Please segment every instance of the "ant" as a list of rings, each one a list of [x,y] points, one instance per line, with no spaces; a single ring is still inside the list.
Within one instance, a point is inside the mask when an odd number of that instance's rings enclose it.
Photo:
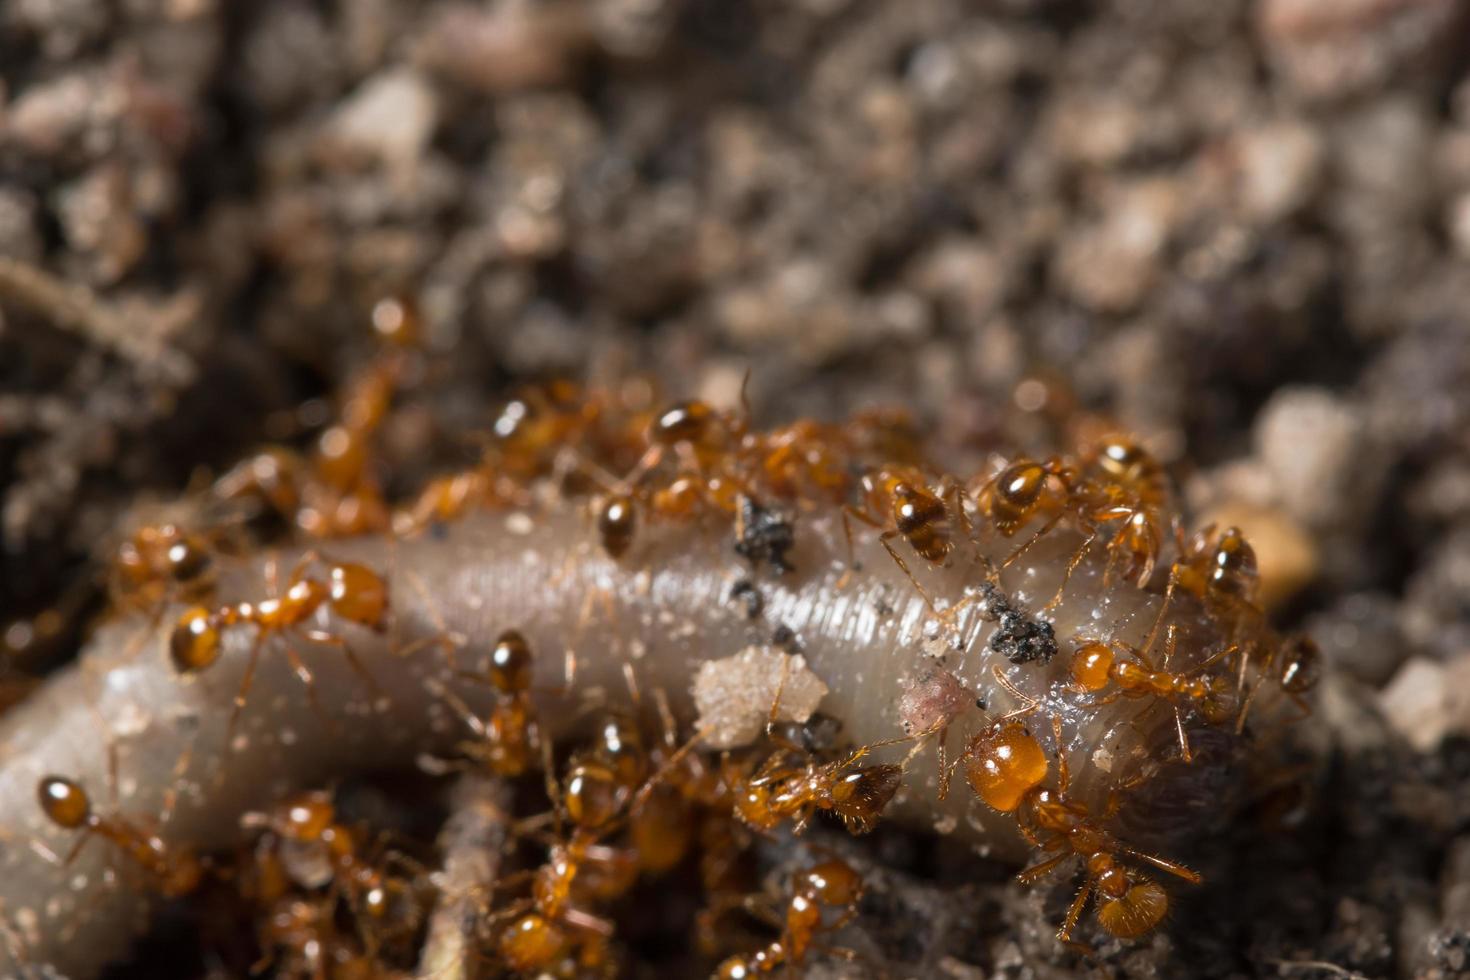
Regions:
[[[1167,702],[1172,708],[1182,761],[1190,763],[1193,759],[1184,723],[1185,707],[1195,707],[1211,725],[1227,721],[1235,707],[1234,690],[1225,676],[1204,674],[1210,667],[1239,651],[1237,646],[1225,647],[1187,672],[1173,673],[1168,668],[1176,647],[1176,626],[1170,625],[1162,662],[1156,669],[1146,651],[1119,642],[1107,643],[1095,640],[1082,643],[1074,653],[1069,670],[1074,687],[1087,694],[1099,695],[1113,684],[1117,690],[1092,700],[1091,706],[1098,707],[1111,703],[1121,697],[1136,698],[1149,697]],[[1127,659],[1118,658],[1121,652]]]
[[[487,719],[480,719],[448,689],[441,692],[477,737],[478,741],[461,744],[460,749],[473,760],[481,763],[497,776],[514,777],[522,775],[528,770],[541,744],[540,732],[531,698],[533,658],[529,643],[518,630],[506,630],[499,635],[491,652],[488,665],[484,672],[458,671],[458,675],[468,680],[489,684],[496,693],[496,701]]]
[[[193,598],[208,594],[214,583],[213,547],[203,535],[187,531],[177,523],[166,521],[140,527],[119,545],[109,571],[108,591],[115,604],[137,607],[152,607],[170,597]]]
[[[363,938],[371,950],[375,948],[380,936],[403,936],[417,928],[422,915],[413,883],[401,877],[387,874],[360,856],[361,845],[352,829],[337,821],[336,809],[328,793],[320,791],[309,791],[287,798],[266,813],[246,813],[241,819],[242,829],[265,829],[269,835],[261,840],[258,852],[279,850],[282,844],[305,845],[318,849],[330,868],[333,887],[345,895],[349,907],[363,927]]]
[[[325,605],[340,617],[378,632],[386,631],[389,609],[388,583],[369,567],[356,563],[326,562],[329,582],[309,576],[306,571],[317,557],[308,553],[292,570],[284,592],[278,594],[274,560],[268,568],[268,583],[272,596],[257,603],[242,602],[212,610],[194,605],[180,616],[170,636],[169,651],[174,667],[180,674],[192,675],[212,665],[221,656],[223,630],[239,625],[253,624],[257,630],[226,733],[231,737],[250,690],[262,648],[271,635],[282,634],[284,651],[296,675],[305,685],[314,706],[320,711],[314,677],[290,641],[287,631],[298,631],[311,642],[338,647],[367,685],[376,691],[377,685],[345,639],[328,631],[303,628],[303,624]]]
[[[562,811],[574,826],[570,838],[553,845],[546,863],[532,873],[531,896],[511,908],[508,914],[515,917],[497,938],[497,948],[507,967],[528,972],[547,968],[575,947],[582,965],[601,963],[611,954],[605,946],[612,933],[611,923],[571,905],[575,884],[591,862],[608,860],[608,849],[598,844],[632,796],[612,765],[586,753],[571,760],[561,788],[555,812],[559,823]]]
[[[786,678],[787,662],[783,661],[781,678],[768,716],[767,733],[778,748],[751,776],[740,779],[735,787],[735,814],[744,824],[760,831],[772,831],[788,818],[794,818],[793,833],[801,834],[817,811],[828,811],[840,817],[849,833],[862,834],[870,832],[902,783],[903,767],[892,763],[852,767],[875,748],[908,740],[911,736],[861,746],[839,760],[821,763],[776,724],[782,690]]]
[[[374,960],[359,949],[343,934],[336,921],[336,903],[330,897],[282,897],[268,908],[257,928],[258,941],[263,951],[260,960],[251,968],[250,976],[259,976],[274,964],[273,976],[311,980],[328,980],[339,977],[379,976]]]
[[[780,937],[755,953],[734,956],[721,963],[714,973],[715,980],[741,980],[803,965],[818,932],[835,933],[856,917],[859,904],[865,892],[865,884],[861,875],[843,860],[832,858],[800,871],[793,876],[790,896],[785,904],[784,915],[779,917]]]
[[[1055,514],[1035,537],[1050,529],[1061,516],[1079,479],[1076,469],[1060,457],[1054,456],[1042,462],[1022,458],[1010,463],[983,484],[976,495],[978,512],[1002,535],[1009,537],[1041,513]],[[1029,546],[1029,542],[1007,560],[1007,565]]]
[[[555,451],[579,441],[602,412],[601,403],[568,382],[554,382],[540,387],[529,387],[505,404],[492,426],[490,443],[484,447],[479,463],[469,470],[432,479],[409,505],[396,511],[391,522],[396,533],[406,536],[430,524],[450,521],[464,515],[471,507],[530,503],[524,485],[546,472]]]
[[[73,780],[57,775],[46,775],[37,785],[37,799],[46,819],[63,830],[80,830],[82,834],[64,861],[68,866],[94,835],[112,843],[148,874],[164,897],[175,898],[190,894],[201,884],[205,869],[203,862],[188,847],[171,848],[157,834],[146,831],[117,815],[104,815],[96,812],[85,789]],[[162,821],[167,822],[170,807],[166,806]]]
[[[612,924],[572,904],[578,898],[607,899],[626,892],[640,870],[664,870],[682,858],[688,839],[660,840],[649,854],[623,852],[599,843],[625,819],[631,822],[635,841],[649,842],[646,825],[639,833],[639,818],[650,813],[654,793],[696,746],[698,735],[661,761],[647,749],[632,717],[613,713],[598,727],[592,747],[573,756],[559,788],[553,779],[548,784],[558,826],[563,816],[572,824],[572,834],[553,843],[546,863],[532,873],[531,897],[509,910],[514,919],[499,935],[498,949],[508,967],[526,971],[546,968],[573,949],[584,967],[608,963]],[[662,824],[671,814],[659,812],[654,819]]]
[[[1315,641],[1305,634],[1295,634],[1282,641],[1266,655],[1261,665],[1262,675],[1245,698],[1236,721],[1236,734],[1244,732],[1247,714],[1262,686],[1273,681],[1282,692],[1301,712],[1299,720],[1311,715],[1311,707],[1306,698],[1319,682],[1322,670],[1322,655]]]
[[[1161,464],[1137,442],[1119,433],[1104,436],[1087,455],[1086,476],[1078,496],[1078,515],[1088,534],[1081,550],[1085,551],[1096,538],[1098,525],[1121,519],[1122,523],[1109,541],[1107,575],[1117,566],[1121,567],[1124,576],[1142,587],[1151,577],[1167,532],[1178,525],[1170,507],[1171,491],[1167,474]]]
[[[391,524],[388,508],[376,479],[371,473],[373,443],[408,369],[407,351],[419,343],[422,326],[412,303],[396,297],[377,301],[370,315],[374,330],[384,345],[368,366],[349,381],[340,400],[337,420],[319,433],[309,457],[281,447],[269,447],[231,469],[216,481],[212,491],[216,499],[258,498],[307,535],[318,538],[347,536],[387,530]]]
[[[1029,844],[1046,852],[1060,852],[1017,875],[1022,884],[1032,884],[1074,856],[1082,861],[1086,876],[1057,934],[1058,940],[1071,946],[1070,937],[1090,897],[1097,895],[1097,920],[1108,933],[1124,940],[1140,937],[1158,925],[1168,911],[1169,899],[1163,887],[1121,862],[1120,857],[1133,858],[1197,885],[1203,876],[1179,864],[1127,847],[1106,831],[1101,823],[1113,817],[1120,803],[1114,791],[1100,819],[1079,802],[1068,798],[1070,773],[1062,747],[1061,720],[1051,717],[1058,757],[1057,789],[1043,788],[1051,767],[1043,748],[1019,718],[1040,708],[1040,703],[1025,696],[996,668],[996,681],[1022,704],[973,736],[957,764],[964,764],[967,781],[978,798],[997,812],[1014,814],[1020,831]]]

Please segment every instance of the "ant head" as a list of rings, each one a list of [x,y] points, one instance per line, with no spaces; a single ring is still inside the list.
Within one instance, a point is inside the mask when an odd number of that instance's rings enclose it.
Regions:
[[[566,944],[566,938],[558,927],[550,920],[536,913],[527,913],[511,924],[500,937],[498,946],[506,965],[514,970],[533,970],[550,964],[560,955]]]
[[[714,412],[707,403],[699,401],[686,401],[675,404],[659,415],[652,425],[649,436],[650,440],[658,444],[671,446],[681,442],[699,442],[706,433]]]
[[[574,760],[566,776],[563,791],[567,815],[579,828],[594,829],[607,825],[616,815],[625,801],[627,793],[614,770],[601,760],[586,756]]]
[[[169,573],[176,582],[185,583],[198,581],[209,573],[211,565],[209,550],[196,538],[190,535],[180,535],[169,546],[166,551]]]
[[[1118,482],[1127,483],[1136,482],[1157,466],[1152,456],[1136,442],[1120,434],[1113,434],[1103,438],[1097,446],[1097,464],[1104,474]]]
[[[90,800],[85,790],[76,783],[61,776],[46,776],[39,782],[37,791],[38,801],[44,813],[51,822],[64,829],[77,829],[86,824],[91,816]]]
[[[797,888],[802,889],[809,888],[816,893],[822,903],[832,907],[855,905],[861,898],[864,888],[863,878],[857,871],[844,861],[834,858],[819,863],[797,874]]]
[[[217,660],[220,654],[220,632],[213,620],[209,610],[201,606],[195,606],[183,613],[170,634],[169,653],[175,669],[181,673],[192,673],[207,668]]]
[[[1001,812],[1012,812],[1019,806],[1023,798],[1047,778],[1050,763],[1040,745],[1023,724],[1015,721],[1002,721],[979,733],[970,741],[965,760],[966,776],[977,796],[990,807]]]
[[[1279,678],[1281,687],[1289,693],[1300,695],[1306,693],[1316,686],[1321,674],[1321,652],[1314,640],[1303,634],[1296,634],[1283,642],[1281,665]]]
[[[511,694],[528,690],[531,685],[533,661],[531,649],[523,634],[516,630],[506,630],[498,637],[490,657],[489,674],[491,682],[500,693]]]

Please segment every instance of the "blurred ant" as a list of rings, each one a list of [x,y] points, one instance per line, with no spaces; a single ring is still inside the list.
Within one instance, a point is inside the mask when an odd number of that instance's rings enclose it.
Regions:
[[[189,894],[200,885],[206,870],[204,862],[187,846],[170,846],[157,834],[146,830],[119,815],[98,813],[85,789],[72,779],[57,775],[46,775],[37,784],[37,801],[46,819],[57,828],[82,832],[61,864],[68,867],[94,835],[108,841],[146,873],[160,895],[174,899]],[[115,799],[117,783],[117,762],[116,745],[108,743],[109,785]],[[157,821],[162,825],[169,823],[177,796],[171,792],[166,797]],[[187,767],[190,754],[186,751],[174,768],[178,777]]]
[[[802,966],[819,933],[835,933],[855,918],[865,890],[865,884],[860,874],[847,863],[837,858],[831,858],[796,873],[793,877],[790,896],[785,903],[784,914],[774,913],[769,916],[781,931],[780,937],[755,953],[731,957],[720,964],[713,975],[718,980],[741,980]],[[751,907],[751,912],[759,912],[758,907]]]
[[[389,530],[391,523],[388,507],[372,470],[373,444],[409,367],[408,350],[420,343],[421,325],[416,309],[405,299],[385,298],[374,305],[370,320],[383,345],[368,366],[348,381],[339,400],[338,419],[318,434],[309,457],[282,447],[268,447],[224,473],[214,484],[212,494],[217,500],[259,499],[301,532],[316,538],[337,537]]]
[[[290,573],[284,592],[278,592],[275,560],[268,565],[267,580],[271,596],[257,603],[242,602],[213,610],[197,605],[183,612],[170,635],[169,652],[176,671],[190,676],[212,665],[222,653],[222,634],[228,628],[250,624],[257,629],[226,734],[229,740],[249,694],[262,648],[273,635],[282,635],[282,648],[298,678],[304,683],[315,710],[322,713],[313,676],[290,641],[290,633],[298,632],[311,642],[338,647],[368,687],[377,692],[378,686],[346,640],[332,632],[303,626],[324,605],[346,620],[382,633],[387,628],[389,601],[387,581],[364,564],[326,561],[329,582],[306,574],[317,556],[308,552]]]
[[[487,683],[495,691],[496,700],[487,719],[482,719],[448,689],[439,691],[476,736],[477,741],[461,743],[460,750],[497,776],[514,777],[522,775],[528,770],[541,745],[540,729],[531,697],[532,687],[533,656],[528,642],[518,630],[506,630],[499,635],[491,651],[488,667],[482,672],[456,671],[459,677],[482,684]]]
[[[1320,681],[1322,670],[1322,655],[1315,641],[1305,634],[1293,634],[1272,647],[1259,664],[1261,675],[1242,703],[1235,725],[1237,735],[1243,732],[1248,712],[1263,686],[1272,682],[1300,711],[1299,720],[1311,715],[1311,707],[1306,698]]]
[[[996,668],[993,672],[998,683],[1021,704],[972,737],[957,764],[964,766],[967,780],[978,798],[996,811],[1014,814],[1024,839],[1044,852],[1060,852],[1017,875],[1020,882],[1030,885],[1074,857],[1081,859],[1086,876],[1057,934],[1058,940],[1071,946],[1070,936],[1090,898],[1097,895],[1097,919],[1107,933],[1122,939],[1138,938],[1157,926],[1168,911],[1169,899],[1165,889],[1120,861],[1120,856],[1136,859],[1197,885],[1203,880],[1199,874],[1179,864],[1125,846],[1105,830],[1102,823],[1113,817],[1121,804],[1115,791],[1100,817],[1094,816],[1084,804],[1068,798],[1070,774],[1064,753],[1060,718],[1052,716],[1053,733],[1058,752],[1058,777],[1056,790],[1042,787],[1050,771],[1049,759],[1036,739],[1019,719],[1041,707],[1038,701],[1026,697]]]
[[[510,917],[511,923],[499,932],[496,945],[505,965],[513,970],[532,971],[549,968],[574,948],[583,966],[606,962],[611,953],[606,946],[612,934],[612,924],[571,904],[575,885],[592,862],[612,860],[612,852],[598,843],[632,797],[612,766],[590,755],[574,756],[554,801],[554,812],[559,822],[563,812],[573,825],[571,836],[552,845],[547,862],[532,873],[531,895],[496,917]]]
[[[361,855],[362,847],[355,831],[337,820],[336,808],[328,792],[310,791],[287,798],[268,811],[248,813],[241,817],[241,828],[267,831],[257,846],[257,856],[279,850],[286,844],[316,848],[329,870],[333,894],[341,894],[355,918],[369,953],[375,953],[382,940],[410,935],[419,925],[423,912],[413,880],[386,873]],[[403,855],[394,855],[401,863],[409,860]]]

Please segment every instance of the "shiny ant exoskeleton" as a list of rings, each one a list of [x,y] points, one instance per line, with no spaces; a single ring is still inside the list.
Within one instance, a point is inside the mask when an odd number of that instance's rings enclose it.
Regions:
[[[839,858],[831,858],[796,873],[793,877],[790,894],[781,911],[772,915],[781,931],[779,938],[753,953],[731,957],[720,964],[713,975],[715,980],[739,980],[791,970],[804,964],[817,936],[822,933],[835,933],[855,918],[865,890],[865,884],[860,873]]]
[[[1173,712],[1181,759],[1188,764],[1193,758],[1184,722],[1186,709],[1197,710],[1209,724],[1224,724],[1236,709],[1235,687],[1226,677],[1206,672],[1213,666],[1237,652],[1237,646],[1225,647],[1186,672],[1171,672],[1168,667],[1176,649],[1176,630],[1170,626],[1162,662],[1155,668],[1146,651],[1118,642],[1089,641],[1079,645],[1073,656],[1069,672],[1073,684],[1078,690],[1094,696],[1088,703],[1096,708],[1122,698],[1151,698],[1169,705]]]
[[[532,699],[533,656],[528,642],[518,630],[506,630],[499,635],[491,651],[489,663],[484,672],[458,672],[461,677],[482,684],[487,682],[497,695],[488,717],[482,719],[448,690],[441,692],[476,736],[476,741],[460,743],[460,751],[495,775],[509,777],[522,776],[535,760],[541,748],[540,730]]]
[[[245,814],[241,819],[242,828],[267,831],[257,847],[257,858],[288,846],[312,848],[323,862],[334,891],[342,895],[359,927],[366,948],[372,953],[382,942],[411,934],[421,920],[423,911],[415,882],[409,877],[387,873],[363,856],[363,848],[357,833],[337,819],[337,810],[329,794],[319,791],[309,791],[287,798],[266,812]]]
[[[1043,787],[1051,768],[1044,749],[1019,718],[1038,709],[1040,704],[1025,697],[996,669],[996,680],[1024,706],[1004,715],[971,738],[956,765],[962,765],[971,788],[983,803],[997,811],[1014,814],[1020,831],[1031,846],[1057,854],[1020,873],[1019,881],[1031,884],[1075,856],[1082,861],[1086,876],[1057,934],[1060,942],[1067,943],[1090,897],[1097,895],[1097,920],[1108,933],[1122,939],[1138,938],[1153,929],[1166,915],[1170,902],[1164,888],[1126,865],[1120,858],[1134,858],[1197,885],[1202,876],[1180,864],[1130,848],[1112,836],[1103,826],[1120,805],[1115,793],[1100,816],[1078,801],[1069,798],[1070,772],[1063,754],[1060,719],[1052,718],[1058,754],[1057,789]]]
[[[160,894],[166,897],[179,897],[193,892],[203,879],[205,868],[201,860],[189,848],[169,846],[160,837],[119,816],[97,813],[86,790],[71,779],[49,774],[40,780],[37,787],[37,800],[48,821],[64,830],[80,830],[82,834],[63,863],[69,864],[92,836],[100,837],[111,843],[147,873]],[[162,819],[166,821],[168,814],[167,807]]]
[[[269,566],[268,583],[272,596],[258,602],[242,602],[211,610],[201,605],[190,608],[180,616],[169,638],[169,653],[176,671],[189,676],[210,667],[221,655],[224,630],[252,624],[257,630],[227,731],[231,734],[248,697],[261,650],[272,636],[283,636],[282,647],[295,673],[303,681],[313,704],[319,707],[314,677],[292,644],[288,633],[298,632],[310,642],[337,647],[369,687],[377,691],[377,685],[345,639],[327,630],[306,628],[304,624],[323,606],[348,621],[382,633],[388,626],[389,602],[387,582],[373,570],[359,563],[326,562],[329,582],[307,574],[316,556],[307,555],[293,568],[283,592],[277,592],[274,562]]]

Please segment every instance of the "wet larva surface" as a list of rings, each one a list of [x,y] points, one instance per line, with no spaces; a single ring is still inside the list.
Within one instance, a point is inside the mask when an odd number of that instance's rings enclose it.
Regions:
[[[440,693],[446,685],[472,704],[484,704],[484,690],[457,679],[438,640],[447,633],[465,641],[456,663],[479,663],[501,629],[518,627],[537,653],[536,684],[543,689],[560,686],[565,655],[576,656],[576,686],[559,704],[540,694],[547,733],[557,738],[586,713],[575,708],[625,700],[624,664],[631,664],[644,686],[664,688],[683,719],[690,719],[689,685],[700,660],[724,657],[779,634],[831,689],[821,709],[842,721],[845,738],[862,745],[902,735],[898,698],[913,675],[936,657],[988,706],[950,732],[951,759],[965,746],[963,736],[1018,705],[995,681],[993,668],[1041,705],[1025,721],[1050,756],[1056,751],[1049,718],[1056,717],[1072,775],[1072,798],[1101,813],[1112,788],[1147,774],[1173,751],[1173,716],[1153,699],[1121,699],[1099,707],[1065,684],[1075,636],[1142,645],[1158,623],[1176,626],[1177,651],[1169,669],[1185,673],[1227,642],[1195,602],[1177,597],[1161,622],[1159,594],[1105,579],[1101,560],[1083,560],[1047,619],[1053,624],[1060,652],[1047,663],[1010,663],[987,643],[995,626],[974,600],[942,624],[868,527],[853,530],[856,573],[846,574],[846,543],[838,510],[813,510],[798,521],[789,575],[763,571],[753,579],[765,599],[759,617],[730,593],[752,570],[732,552],[728,526],[721,521],[650,528],[618,562],[605,556],[583,515],[570,507],[539,511],[482,514],[405,539],[345,540],[331,544],[332,560],[358,560],[381,571],[391,582],[394,617],[382,636],[317,615],[351,643],[382,692],[375,695],[336,651],[289,635],[269,640],[231,745],[224,744],[233,702],[252,644],[253,630],[226,631],[224,655],[210,669],[180,680],[165,651],[170,615],[138,645],[139,620],[116,622],[97,634],[82,659],[0,723],[0,830],[6,843],[0,867],[0,902],[24,934],[30,956],[82,978],[122,949],[147,904],[137,901],[138,872],[96,840],[65,870],[38,854],[66,854],[75,838],[47,825],[34,801],[37,780],[46,772],[67,773],[109,808],[106,739],[118,744],[119,811],[145,817],[160,811],[166,792],[179,795],[162,837],[212,851],[240,840],[239,814],[356,769],[409,766],[418,755],[449,750],[464,734]],[[987,809],[959,780],[943,805],[936,801],[936,753],[926,745],[912,759],[893,815],[918,825],[949,830],[997,856],[1021,862],[1029,852],[1012,816]],[[1047,536],[1000,577],[1000,588],[1017,606],[1038,611],[1055,593],[1078,539],[1061,531]],[[986,582],[987,565],[958,548],[942,569],[908,556],[918,582],[942,609]],[[1226,799],[1179,798],[1156,780],[1153,795],[1175,801],[1145,821],[1148,837],[1165,841],[1230,808]],[[225,562],[218,594],[223,601],[262,597],[266,559]],[[1205,784],[1237,755],[1233,732],[1213,727],[1187,778]],[[315,677],[324,724],[281,651],[294,643]],[[997,560],[1022,541],[979,533],[983,552]],[[910,744],[878,749],[882,759],[901,761]],[[287,570],[298,555],[288,549],[268,559]]]

